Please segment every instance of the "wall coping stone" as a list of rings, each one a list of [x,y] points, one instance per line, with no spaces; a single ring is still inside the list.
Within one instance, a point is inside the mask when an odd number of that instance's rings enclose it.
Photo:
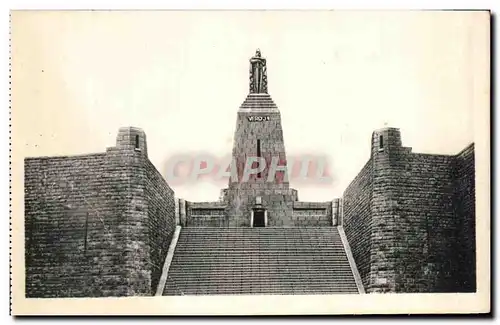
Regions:
[[[337,226],[338,231],[346,253],[347,258],[351,267],[352,272],[355,280],[358,291],[360,294],[364,294],[365,292],[362,281],[355,262],[352,252],[345,233],[343,226]]]
[[[162,274],[159,281],[156,293],[155,295],[158,296],[162,296],[167,280],[168,276],[168,272],[173,259],[176,246],[179,238],[180,232],[182,228],[181,226],[176,226],[175,232],[174,233],[168,250],[163,269]]]

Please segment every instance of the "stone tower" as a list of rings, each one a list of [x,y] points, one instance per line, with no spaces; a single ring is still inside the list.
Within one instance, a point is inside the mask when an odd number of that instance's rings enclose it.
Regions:
[[[231,179],[226,194],[227,209],[226,213],[228,226],[233,227],[291,226],[291,217],[293,209],[293,201],[297,199],[295,190],[290,189],[287,174],[287,165],[280,112],[268,93],[266,61],[258,49],[255,56],[250,59],[250,82],[249,93],[239,110],[237,114],[236,127],[232,154],[233,160],[232,171],[238,175]]]

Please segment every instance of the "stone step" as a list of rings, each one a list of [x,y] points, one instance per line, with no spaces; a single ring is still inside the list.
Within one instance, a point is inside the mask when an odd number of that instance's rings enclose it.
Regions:
[[[315,258],[311,258],[311,256],[298,256],[276,255],[269,256],[244,254],[240,255],[227,253],[229,255],[218,255],[215,253],[210,254],[206,253],[194,254],[196,253],[188,253],[181,256],[179,251],[178,254],[174,259],[182,259],[182,261],[206,261],[223,263],[225,260],[228,263],[233,263],[238,260],[246,263],[250,261],[260,261],[272,263],[276,260],[276,263],[283,262],[297,262],[301,264],[319,264],[327,262],[339,262],[344,263],[348,258],[341,256],[323,256]]]
[[[232,266],[233,273],[240,272],[240,273],[246,270],[258,272],[260,271],[265,272],[276,270],[278,271],[273,273],[283,272],[289,270],[304,270],[309,273],[317,273],[340,274],[344,273],[352,275],[352,271],[348,268],[338,268],[338,267],[330,269],[326,267],[322,268],[321,266],[315,265],[308,266],[304,265],[300,266],[286,266],[282,265],[272,266],[266,267],[262,265],[258,266],[250,266],[242,264],[232,264],[228,263],[224,265],[218,264],[220,265],[214,266],[208,263],[206,264],[184,263],[187,266],[183,268],[171,268],[170,273],[174,273],[178,270],[185,270],[188,266],[198,267],[190,269],[190,273],[204,273],[209,272],[213,270],[217,270],[224,271],[224,268],[229,268],[227,267]]]
[[[175,292],[192,293],[198,292],[201,293],[217,292],[236,293],[263,293],[268,292],[269,294],[273,294],[277,292],[281,292],[281,294],[294,294],[297,292],[308,292],[314,294],[318,292],[330,293],[334,292],[335,293],[350,292],[357,293],[356,287],[347,287],[303,286],[300,287],[291,285],[270,287],[254,286],[225,287],[218,286],[210,286],[182,288],[177,288],[173,286],[168,286],[167,291]]]
[[[272,233],[254,233],[250,234],[242,233],[235,233],[231,234],[221,233],[213,232],[215,233],[202,233],[195,232],[191,233],[184,233],[192,239],[203,239],[226,238],[230,239],[237,238],[250,240],[284,240],[292,238],[309,242],[327,239],[335,241],[340,240],[340,236],[337,237],[333,235],[333,236],[327,233],[315,236],[308,237],[300,234],[290,234],[287,236],[280,235],[276,235]],[[241,236],[246,236],[243,238]],[[204,236],[203,238],[200,236]]]
[[[185,283],[177,282],[179,283],[171,282],[167,283],[169,288],[185,291],[190,289],[194,291],[211,290],[223,290],[244,291],[249,289],[247,288],[258,288],[270,290],[288,289],[297,290],[312,289],[328,291],[329,290],[357,291],[356,285],[346,284],[334,284],[326,285],[323,283],[313,284],[315,283],[278,283],[255,283],[251,282],[243,283],[233,282],[229,285],[227,281],[212,281],[206,283],[200,282],[201,285],[197,287],[188,287]]]
[[[308,264],[312,263],[319,264],[326,262],[343,262],[347,261],[347,257],[333,255],[329,256],[322,256],[314,258],[310,256],[298,256],[276,255],[267,255],[269,256],[244,254],[240,255],[228,253],[222,256],[215,253],[210,254],[206,253],[194,254],[196,253],[188,253],[181,256],[179,251],[178,254],[174,259],[180,258],[184,261],[201,261],[222,262],[226,261],[229,263],[233,263],[237,260],[244,262],[253,261],[263,261],[272,263],[274,260],[276,263],[283,262],[298,262],[302,264]]]
[[[260,291],[251,289],[244,291],[216,290],[194,291],[188,290],[190,291],[183,292],[173,289],[171,290],[167,290],[165,294],[168,295],[188,295],[186,296],[195,295],[217,295],[238,296],[242,295],[246,296],[255,295],[312,295],[310,294],[319,295],[331,295],[333,290],[323,290],[319,289],[313,290],[300,290],[284,289],[272,290],[264,289]],[[356,294],[359,292],[352,290],[335,290],[334,294]]]
[[[189,236],[189,241],[196,241],[200,240],[205,242],[209,242],[215,240],[223,240],[225,239],[230,240],[234,240],[259,241],[280,242],[292,239],[306,243],[315,243],[322,242],[326,240],[334,243],[341,242],[340,237],[334,237],[327,234],[323,236],[312,237],[306,238],[302,236],[289,236],[283,237],[279,236],[274,236],[271,234],[262,234],[248,235],[244,233],[239,234],[234,234],[230,235],[222,234],[184,234],[185,236]]]
[[[291,274],[294,278],[309,277],[312,275],[319,276],[323,276],[334,279],[338,278],[347,277],[352,278],[353,273],[347,270],[325,272],[327,271],[315,271],[308,268],[298,268],[276,269],[268,269],[264,268],[260,269],[250,268],[236,268],[230,271],[225,271],[222,269],[212,268],[214,269],[201,269],[196,271],[192,270],[186,273],[186,269],[177,269],[178,268],[169,271],[172,276],[199,276],[210,277],[217,276],[218,273],[235,277],[241,277],[265,274],[273,278],[279,278],[285,275],[287,276]],[[297,275],[301,272],[306,275]]]
[[[303,232],[305,233],[314,230],[318,232],[330,232],[333,230],[337,231],[336,227],[312,226],[308,226],[304,227],[256,227],[252,228],[248,227],[184,227],[182,231],[198,231],[202,232],[205,230],[223,231],[230,232],[245,232],[249,233],[256,232],[266,232],[277,231],[282,234],[294,231],[299,232]]]
[[[214,274],[216,273],[192,273],[186,274],[182,272],[171,273],[171,279],[176,280],[174,281],[185,279],[197,279],[197,281],[202,281],[203,279],[212,281],[215,279],[221,279],[221,281],[228,280],[242,282],[267,282],[263,279],[276,282],[288,282],[299,281],[307,283],[308,282],[323,282],[332,283],[339,282],[354,283],[354,279],[352,278],[352,274],[343,273],[339,274],[309,273],[303,276],[298,276],[291,271],[287,272],[275,273],[262,272],[258,273],[254,272],[228,273]],[[306,279],[310,279],[310,275],[314,275],[314,279],[309,281]],[[261,274],[265,274],[265,277],[260,277]]]
[[[341,258],[346,259],[347,257],[343,255],[343,251],[335,252],[330,251],[320,255],[318,252],[310,253],[307,251],[257,251],[249,249],[247,250],[223,250],[201,251],[186,250],[182,249],[183,250],[176,250],[177,256],[194,257],[219,257],[222,259],[231,258],[260,259],[267,259],[288,258],[301,259],[309,261],[322,260],[328,260],[332,258]]]
[[[307,280],[304,278],[261,278],[257,277],[253,278],[242,278],[238,277],[232,278],[226,278],[222,276],[216,277],[185,277],[171,276],[168,280],[174,284],[179,284],[188,282],[195,280],[199,283],[223,284],[225,286],[240,286],[242,283],[246,285],[253,284],[257,286],[265,285],[272,286],[285,286],[283,285],[308,286],[329,286],[350,287],[356,283],[348,277],[330,278],[332,277],[324,278],[319,278],[318,280],[312,279]]]
[[[259,260],[272,262],[273,261],[296,261],[304,263],[323,263],[329,261],[336,261],[343,262],[347,260],[347,258],[343,256],[329,255],[318,256],[302,255],[291,256],[284,254],[263,254],[259,255],[255,254],[237,254],[229,252],[222,252],[220,255],[215,252],[211,253],[199,253],[187,252],[181,255],[182,251],[177,251],[177,258],[183,258],[183,260],[198,260],[202,259],[204,260],[219,261],[221,262],[226,261],[234,262],[234,260],[251,261],[257,261]]]
[[[170,279],[167,289],[170,288],[174,288],[185,291],[188,290],[200,291],[205,290],[218,290],[225,291],[230,290],[238,292],[251,290],[253,288],[258,288],[262,290],[273,291],[281,290],[298,291],[302,291],[306,290],[338,292],[341,291],[350,291],[357,292],[357,288],[354,282],[345,280],[341,282],[305,282],[301,281],[279,282],[276,281],[272,282],[247,282],[219,279],[209,279],[206,281],[197,281],[197,286],[190,286],[189,283],[193,279],[187,279],[187,283],[180,280]]]
[[[201,285],[205,288],[215,287],[226,288],[230,287],[234,288],[255,287],[273,288],[282,287],[287,287],[300,288],[307,287],[326,288],[330,287],[350,289],[357,289],[353,282],[346,280],[334,282],[320,281],[315,282],[293,281],[260,281],[256,280],[246,281],[239,281],[239,279],[229,279],[233,281],[226,280],[223,278],[212,278],[208,279],[198,279],[196,284]],[[188,278],[171,278],[170,280],[172,285],[178,285],[176,286],[185,285],[194,279]]]
[[[305,269],[303,268],[314,270],[332,270],[332,272],[337,272],[347,270],[352,270],[348,267],[342,266],[342,263],[336,263],[330,266],[323,266],[319,263],[313,264],[298,264],[283,262],[281,264],[275,263],[269,265],[271,266],[264,266],[267,264],[264,260],[263,263],[258,264],[258,261],[248,261],[248,263],[240,262],[241,263],[235,262],[233,263],[229,262],[223,263],[219,263],[216,261],[201,262],[197,263],[196,261],[192,260],[175,260],[176,265],[181,263],[187,267],[197,266],[201,268],[205,267],[210,268],[217,269],[230,267],[238,268],[259,269],[291,269],[298,268]],[[178,266],[171,266],[172,271]]]
[[[187,243],[185,244],[189,246],[191,251],[197,251],[195,252],[204,251],[225,252],[231,251],[235,253],[247,251],[248,252],[256,252],[257,255],[260,252],[269,252],[274,254],[283,253],[287,254],[291,252],[302,253],[307,254],[312,253],[310,254],[332,253],[336,254],[344,252],[343,247],[335,247],[329,246],[319,245],[312,247],[294,247],[286,246],[276,247],[270,244],[261,246],[255,245],[250,244],[245,246],[239,246],[235,247],[230,245],[224,246],[200,245],[194,245]],[[184,247],[179,248],[179,251],[188,251],[188,248],[183,246]]]
[[[338,247],[342,246],[340,239],[337,241],[330,241],[330,238],[326,238],[323,240],[308,241],[304,241],[291,237],[285,239],[269,240],[247,238],[244,240],[238,239],[239,237],[230,238],[224,237],[215,237],[213,238],[191,238],[185,242],[193,243],[193,245],[207,245],[218,246],[227,245],[232,243],[239,246],[257,245],[261,244],[279,246],[283,246],[290,243],[288,242],[293,239],[295,243],[299,243],[305,247],[314,247],[319,245],[327,247],[329,246]]]
[[[259,265],[250,266],[241,264],[229,264],[231,263],[215,265],[215,263],[198,264],[194,263],[183,263],[182,261],[178,264],[182,263],[186,266],[182,268],[174,267],[170,269],[170,273],[180,272],[181,273],[186,271],[189,266],[191,268],[188,273],[210,273],[218,271],[222,272],[233,273],[252,272],[259,273],[266,272],[271,274],[275,273],[290,272],[294,272],[298,270],[304,271],[308,274],[317,273],[323,273],[333,275],[347,274],[352,275],[352,271],[348,268],[344,267],[340,267],[337,265],[333,266],[333,269],[330,269],[316,265],[306,266],[308,265],[296,266],[273,265],[266,267]],[[231,266],[232,271],[223,271]]]

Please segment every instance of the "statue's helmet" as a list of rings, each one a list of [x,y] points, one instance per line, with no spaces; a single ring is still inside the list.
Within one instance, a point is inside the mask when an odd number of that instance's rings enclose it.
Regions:
[[[257,57],[261,57],[261,53],[259,48],[258,50],[257,48],[255,56]]]

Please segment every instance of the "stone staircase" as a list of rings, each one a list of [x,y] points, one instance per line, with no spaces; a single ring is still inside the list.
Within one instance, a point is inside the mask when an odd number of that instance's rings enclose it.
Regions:
[[[299,228],[186,228],[181,230],[164,289],[163,295],[206,295],[223,294],[227,295],[242,294],[310,294],[359,293],[337,227]]]

